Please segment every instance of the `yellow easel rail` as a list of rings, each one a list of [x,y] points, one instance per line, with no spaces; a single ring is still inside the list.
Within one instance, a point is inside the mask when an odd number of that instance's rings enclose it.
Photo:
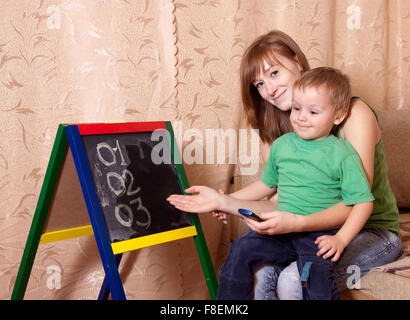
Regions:
[[[119,242],[116,242],[111,244],[114,254],[117,254],[141,248],[181,239],[198,235],[195,226],[190,226],[182,228],[163,232]],[[70,239],[84,236],[93,235],[93,230],[91,225],[86,226],[50,232],[41,235],[40,244],[42,244]]]
[[[111,244],[114,254],[117,254],[132,250],[155,245],[167,242],[185,238],[194,236],[198,235],[195,226],[190,226],[186,227],[154,234],[114,243]]]
[[[91,225],[87,225],[89,226],[85,226],[68,229],[51,232],[45,233],[41,235],[40,242],[38,243],[42,244],[46,243],[59,241],[74,238],[90,235],[93,235],[93,230]]]

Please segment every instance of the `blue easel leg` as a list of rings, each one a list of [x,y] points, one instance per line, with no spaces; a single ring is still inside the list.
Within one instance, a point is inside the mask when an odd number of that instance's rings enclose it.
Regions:
[[[105,275],[104,280],[98,296],[98,300],[107,300],[109,296],[110,292],[109,285],[108,286],[107,275],[106,277]],[[115,256],[116,263],[118,268],[122,258],[122,253]]]
[[[126,300],[126,298],[120,276],[118,270],[115,257],[112,249],[99,201],[90,169],[87,158],[78,127],[75,125],[68,125],[65,129],[72,154],[77,171],[92,226],[95,238],[98,248],[113,300]]]

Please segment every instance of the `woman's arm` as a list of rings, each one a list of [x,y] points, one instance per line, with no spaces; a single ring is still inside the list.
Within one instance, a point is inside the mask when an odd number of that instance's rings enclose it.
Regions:
[[[338,204],[319,212],[310,215],[304,216],[282,211],[265,212],[258,214],[262,219],[267,220],[260,223],[249,219],[245,219],[246,222],[253,231],[263,234],[281,234],[293,232],[305,232],[327,230],[338,228],[343,225],[349,215],[352,208],[351,206],[346,206],[343,202],[339,202]]]
[[[261,156],[265,164],[267,163],[269,157],[270,149],[272,145],[270,144],[265,143],[261,142],[260,151]]]
[[[374,161],[376,144],[381,140],[381,131],[378,125],[376,117],[371,110],[363,101],[357,100],[352,103],[350,114],[345,123],[341,129],[341,136],[352,144],[359,156],[361,160],[363,168],[370,186],[372,186],[374,174]]]

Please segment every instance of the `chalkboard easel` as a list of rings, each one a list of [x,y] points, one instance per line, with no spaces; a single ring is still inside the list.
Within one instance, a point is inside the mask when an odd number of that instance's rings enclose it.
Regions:
[[[167,121],[152,122],[112,123],[59,125],[55,141],[27,240],[11,299],[23,299],[36,253],[39,244],[63,240],[88,235],[94,235],[106,276],[98,299],[106,299],[110,291],[112,299],[121,300],[126,298],[118,270],[122,253],[141,248],[189,237],[193,237],[211,299],[216,299],[217,281],[199,219],[197,215],[179,211],[172,206],[165,200],[170,193],[183,193],[189,186],[176,143],[171,123]],[[65,178],[74,174],[78,175],[79,184],[71,187],[72,192],[67,192]],[[78,203],[78,209],[67,212],[66,203]]]

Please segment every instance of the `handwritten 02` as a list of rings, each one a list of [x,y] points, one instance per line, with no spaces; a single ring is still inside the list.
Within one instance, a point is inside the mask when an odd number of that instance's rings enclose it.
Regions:
[[[131,227],[135,220],[135,224],[140,227],[147,229],[151,226],[151,215],[147,208],[143,206],[142,201],[140,197],[137,197],[129,201],[128,204],[120,203],[116,204],[114,214],[117,221],[125,227]],[[142,188],[135,186],[135,180],[132,172],[127,169],[123,169],[121,173],[111,171],[106,174],[107,183],[110,190],[118,197],[125,195],[130,196],[136,195]],[[104,142],[97,144],[96,149],[99,161],[107,167],[111,167],[117,165],[118,163],[122,166],[126,166],[127,164],[118,140],[117,139],[115,147],[110,146],[108,143]],[[144,221],[138,220],[134,218],[136,217],[131,207],[135,208],[136,213],[142,213],[145,217]],[[119,159],[116,158],[118,153]],[[104,149],[107,152],[103,152]]]

